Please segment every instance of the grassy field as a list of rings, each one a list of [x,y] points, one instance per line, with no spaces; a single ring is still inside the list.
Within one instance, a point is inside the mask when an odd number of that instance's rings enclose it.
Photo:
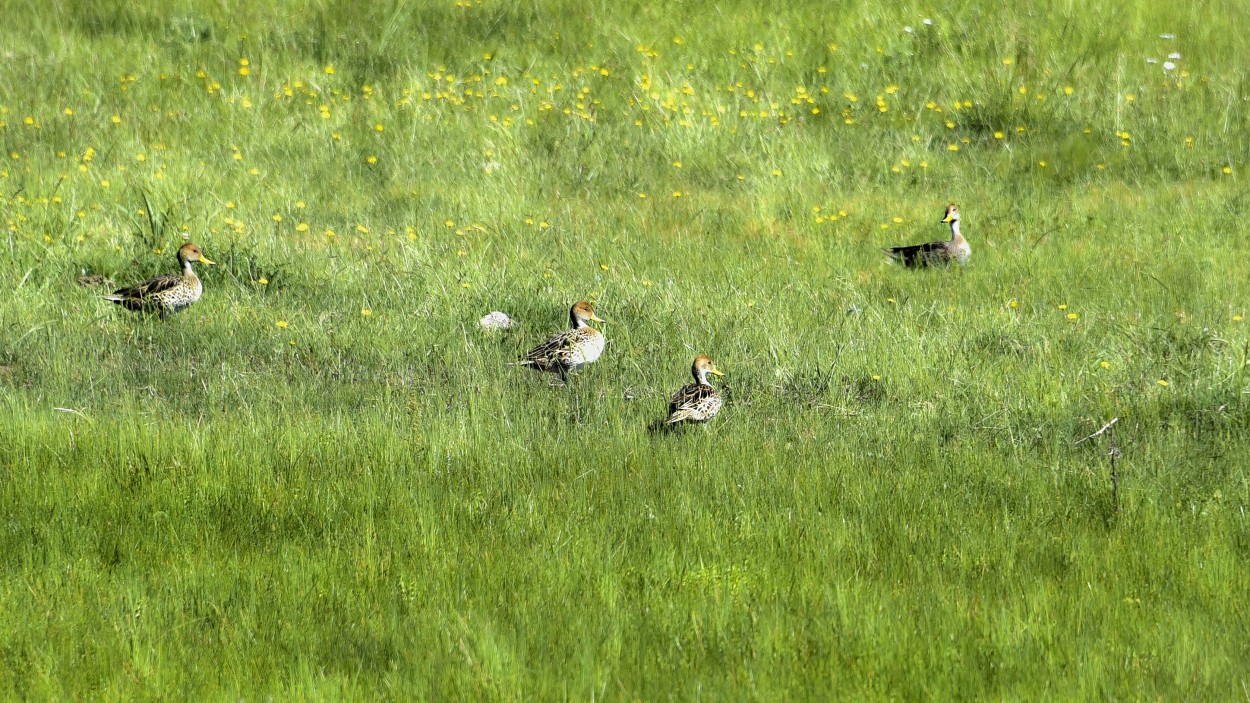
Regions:
[[[244,3],[9,0],[0,34],[0,197],[6,234],[0,242],[0,696],[11,699],[915,700],[1245,700],[1250,697],[1250,366],[1250,195],[1250,43],[1245,2],[962,3],[944,10],[877,2],[649,3],[478,0]],[[173,252],[188,238],[219,264],[202,267],[203,300],[170,320],[134,316],[74,283],[83,272],[105,274],[121,285],[174,269]],[[566,324],[569,305],[593,300],[609,343],[603,357],[562,388],[508,362]],[[725,370],[726,409],[709,425],[663,436],[646,433],[701,352]],[[879,247],[942,238],[946,203],[959,202],[974,258],[966,269],[913,271],[886,264]],[[493,309],[513,315],[518,329],[484,334],[476,320]],[[1117,416],[1113,431],[1076,444]]]

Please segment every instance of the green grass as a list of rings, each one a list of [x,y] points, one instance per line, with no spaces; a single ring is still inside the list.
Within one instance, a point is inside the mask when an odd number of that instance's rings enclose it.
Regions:
[[[1250,477],[1250,334],[1248,330],[1250,79],[1244,3],[969,4],[943,11],[868,3],[694,3],[452,2],[134,3],[9,2],[0,47],[0,191],[6,235],[0,241],[0,696],[15,699],[786,699],[1237,700],[1250,691]],[[185,236],[211,256],[202,301],[167,321],[133,316],[73,284],[84,270],[127,283],[173,268],[172,253]],[[508,363],[565,323],[571,302],[587,298],[608,321],[605,356],[562,389]],[[666,436],[646,433],[701,352],[726,372],[727,408],[709,425]],[[885,264],[879,247],[946,236],[938,220],[947,202],[959,202],[974,256],[967,269],[913,272]],[[519,330],[485,335],[476,320],[496,308],[519,320]],[[1122,453],[1114,495],[1107,455],[1112,437]],[[1074,445],[1116,416],[1115,432]]]

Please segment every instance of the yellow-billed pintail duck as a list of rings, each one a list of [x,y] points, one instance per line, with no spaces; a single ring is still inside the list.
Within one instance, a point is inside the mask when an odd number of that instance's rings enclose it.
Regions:
[[[692,373],[696,382],[682,386],[672,398],[669,404],[669,415],[664,424],[671,425],[684,422],[705,422],[715,416],[720,410],[723,404],[722,396],[708,381],[708,374],[719,376],[724,375],[707,355],[699,355],[692,364]]]
[[[143,312],[159,312],[162,319],[196,302],[202,295],[202,283],[193,271],[192,262],[200,262],[211,265],[215,263],[204,255],[199,246],[188,242],[178,249],[177,256],[182,273],[157,276],[135,285],[119,289],[103,298],[118,304],[129,310]]]
[[[605,345],[605,339],[600,331],[589,326],[587,320],[605,322],[597,316],[591,304],[585,301],[581,301],[572,306],[569,314],[571,329],[557,334],[528,352],[518,365],[529,366],[540,371],[553,372],[559,374],[561,381],[565,381],[567,373],[580,367],[592,363],[600,357]]]
[[[953,203],[947,206],[945,216],[940,222],[949,223],[951,231],[951,239],[915,245],[892,247],[883,250],[894,259],[902,261],[907,267],[920,267],[947,264],[954,260],[962,265],[967,263],[971,254],[970,246],[960,231],[958,206]]]

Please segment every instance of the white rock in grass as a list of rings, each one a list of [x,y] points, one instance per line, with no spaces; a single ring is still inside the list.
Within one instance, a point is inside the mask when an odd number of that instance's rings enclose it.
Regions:
[[[489,331],[508,329],[513,327],[514,323],[507,314],[499,311],[494,311],[481,318],[480,324],[483,329]]]

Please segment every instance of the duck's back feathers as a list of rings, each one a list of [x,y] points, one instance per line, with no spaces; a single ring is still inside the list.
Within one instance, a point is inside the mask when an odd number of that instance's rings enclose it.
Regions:
[[[685,421],[696,422],[704,422],[715,416],[721,408],[723,401],[719,393],[713,386],[699,383],[690,383],[681,387],[672,398],[669,405],[669,416],[665,424],[673,424]]]
[[[559,365],[562,358],[575,341],[576,330],[568,330],[555,335],[527,352],[520,364],[531,366],[543,371],[552,370]]]
[[[183,277],[176,274],[167,274],[154,277],[137,284],[115,290],[110,298],[133,300],[149,298],[174,288],[183,283]]]
[[[893,258],[902,262],[909,267],[922,267],[932,265],[949,263],[954,257],[950,245],[954,243],[950,241],[938,241],[921,244],[892,247],[883,250]]]

